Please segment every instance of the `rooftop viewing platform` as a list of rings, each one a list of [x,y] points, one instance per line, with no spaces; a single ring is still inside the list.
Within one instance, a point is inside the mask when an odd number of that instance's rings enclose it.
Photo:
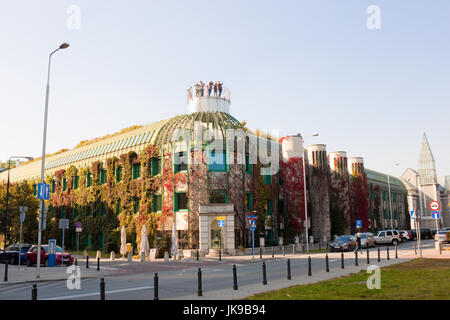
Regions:
[[[204,83],[201,81],[193,86],[192,86],[187,89],[187,102],[189,106],[189,113],[202,112],[221,112],[230,113],[231,96],[231,92],[228,88],[224,87],[222,82],[212,82]]]

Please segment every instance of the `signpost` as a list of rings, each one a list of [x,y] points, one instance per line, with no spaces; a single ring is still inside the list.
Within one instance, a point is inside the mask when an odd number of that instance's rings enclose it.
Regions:
[[[432,215],[435,220],[436,224],[436,229],[437,235],[439,232],[439,225],[440,213],[439,215],[440,203],[437,201],[432,201],[430,204],[430,208],[432,212]]]
[[[362,227],[362,220],[356,220],[356,228],[361,229]]]
[[[62,249],[64,252],[64,230],[69,228],[69,219],[60,219],[59,222],[59,229],[62,229]],[[63,260],[64,255],[62,253],[61,258],[62,258],[61,262],[61,266],[65,265],[64,264],[64,258]]]
[[[412,210],[411,212],[410,210],[410,215],[411,219],[416,219],[416,215],[414,210]]]
[[[20,271],[21,257],[22,253],[21,251],[22,233],[22,226],[25,219],[25,216],[28,209],[29,208],[25,206],[21,206],[19,207],[20,215],[20,232],[19,249],[19,253],[18,266]]]
[[[252,258],[254,258],[254,232],[256,229],[256,222],[258,218],[258,216],[256,215],[247,215],[248,222],[250,226],[250,230],[252,233]]]
[[[220,228],[220,249],[222,249],[222,239],[223,235],[222,231],[225,224],[226,216],[219,216],[218,218],[217,216],[218,225]]]
[[[47,184],[42,183],[38,183],[37,195],[38,199],[45,200],[49,200],[50,196],[50,186]]]
[[[56,264],[56,239],[49,239],[48,248],[48,267],[54,267]]]
[[[82,231],[82,224],[81,222],[77,222],[76,225],[77,241],[77,252],[79,252],[79,236]]]

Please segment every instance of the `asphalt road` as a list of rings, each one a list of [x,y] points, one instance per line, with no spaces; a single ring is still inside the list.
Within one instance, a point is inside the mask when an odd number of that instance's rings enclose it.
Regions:
[[[205,262],[194,262],[186,264],[184,269],[172,270],[165,268],[161,270],[156,270],[153,264],[152,269],[144,270],[135,269],[130,273],[118,272],[105,278],[106,300],[118,299],[151,300],[154,296],[153,278],[155,271],[159,276],[159,299],[176,299],[191,294],[197,294],[197,277],[198,267],[202,267],[202,287],[204,295],[209,291],[233,288],[232,269],[233,263],[226,261],[209,263]],[[100,279],[90,278],[92,279],[81,279],[81,289],[68,290],[66,281],[56,281],[42,282],[38,284],[38,299],[61,300],[61,299],[96,300],[100,299]],[[294,257],[290,256],[270,258],[265,259],[268,287],[273,280],[286,279],[287,271],[287,258],[291,258],[291,273],[293,278],[308,275],[308,255],[299,254]],[[239,287],[262,282],[262,263],[256,255],[254,261],[241,261],[236,263],[238,283]],[[0,300],[31,300],[31,283],[0,286]],[[325,253],[311,255],[312,272],[325,271]],[[329,260],[330,270],[340,268],[340,253],[329,253]],[[400,256],[404,250],[411,250],[416,242],[409,242],[401,245],[397,248]],[[345,265],[354,265],[355,261],[353,252],[346,252],[345,257]],[[362,266],[366,265],[366,254],[365,249],[359,257],[359,264]],[[376,263],[377,256],[376,249],[370,249],[371,263]],[[434,246],[433,240],[422,241],[425,248]],[[390,246],[390,258],[394,258],[394,247]],[[380,246],[385,257],[386,246]],[[81,276],[83,266],[81,266]]]

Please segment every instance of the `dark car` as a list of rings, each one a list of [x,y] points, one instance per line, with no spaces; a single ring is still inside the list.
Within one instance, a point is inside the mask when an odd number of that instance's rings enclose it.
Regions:
[[[352,235],[341,235],[343,236],[338,236],[330,245],[330,251],[348,251],[353,250],[356,248],[357,244],[356,237]]]
[[[433,237],[432,231],[430,229],[424,228],[426,229],[420,229],[420,233],[421,239],[432,239]],[[415,240],[417,239],[417,233],[415,229],[413,229],[409,231],[414,241]]]
[[[0,262],[4,263],[7,262],[10,264],[18,264],[19,260],[19,255],[20,257],[20,263],[25,265],[26,261],[26,254],[28,250],[33,246],[29,244],[22,244],[20,247],[19,244],[11,244],[13,245],[8,246],[5,251],[0,251]]]
[[[68,266],[73,264],[74,259],[70,253],[63,251],[61,247],[56,246],[56,265],[61,265],[63,258],[64,264]],[[38,246],[36,245],[31,247],[27,254],[26,258],[26,262],[27,266],[31,266],[37,263],[37,258]],[[48,249],[49,251],[48,245],[41,245],[41,256],[40,260],[42,264],[47,267],[48,265],[48,254],[49,256]]]

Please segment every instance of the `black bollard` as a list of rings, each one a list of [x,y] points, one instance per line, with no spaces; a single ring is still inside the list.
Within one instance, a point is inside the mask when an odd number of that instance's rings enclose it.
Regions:
[[[344,254],[345,253],[341,252],[341,269],[344,269]]]
[[[79,260],[75,259],[75,266],[78,266],[78,261]]]
[[[390,247],[386,246],[387,250],[387,260],[390,260],[389,253],[389,248]]]
[[[260,248],[259,253],[260,251],[260,259],[262,259],[262,249],[260,246],[259,250]]]
[[[378,260],[376,261],[380,262],[381,261],[380,256],[380,248],[378,248],[377,252],[378,250]]]
[[[308,260],[308,276],[311,276],[312,275],[311,268],[311,258],[309,255]]]
[[[291,280],[291,268],[290,259],[287,259],[287,280]]]
[[[272,247],[272,258],[274,258],[274,247]]]
[[[370,264],[369,252],[369,248],[367,248],[366,251],[366,260],[367,264]]]
[[[358,266],[358,251],[355,251],[355,266]]]
[[[100,258],[97,258],[97,271],[100,271]]]
[[[325,258],[326,262],[326,272],[329,272],[329,260],[328,255],[327,253]]]
[[[152,300],[159,300],[158,292],[159,288],[159,282],[158,273],[155,273],[154,278],[154,299]]]
[[[202,296],[202,281],[201,268],[198,268],[198,290],[197,294],[198,296]]]
[[[262,264],[263,281],[263,285],[267,285],[266,269],[266,266],[264,261]]]
[[[305,252],[304,248],[305,250],[305,246],[302,242],[302,250],[303,254]]]
[[[319,253],[321,250],[321,242],[319,242]]]
[[[31,299],[33,300],[37,300],[37,285],[35,284],[32,285],[32,290]]]
[[[104,278],[101,278],[100,287],[100,300],[105,300],[105,285]]]
[[[285,248],[286,247],[282,246],[282,255],[285,256]]]
[[[398,246],[396,243],[395,248],[395,259],[398,259]]]
[[[233,268],[233,290],[238,290],[237,277],[237,273],[236,266],[234,263]]]
[[[219,261],[223,260],[221,258],[221,253],[222,253],[220,248],[219,253]]]
[[[5,266],[4,281],[7,282],[8,280],[8,268],[9,262],[7,261],[5,261]]]
[[[196,256],[196,260],[199,261],[199,251],[197,250]]]
[[[86,259],[86,268],[89,268],[89,257],[87,254]]]

